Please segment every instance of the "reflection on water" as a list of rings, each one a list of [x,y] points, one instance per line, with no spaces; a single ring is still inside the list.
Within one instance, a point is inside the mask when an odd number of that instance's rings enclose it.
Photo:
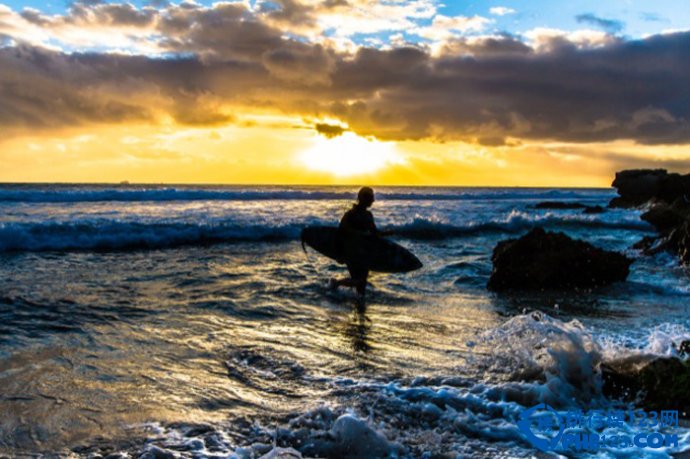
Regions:
[[[176,203],[173,211],[158,203],[92,203],[90,209],[70,202],[26,232],[16,244],[60,244],[63,236],[43,224],[52,218],[59,225],[91,212],[84,234],[69,237],[86,248],[111,241],[112,220],[101,230],[92,223],[119,211],[122,222],[145,224],[178,215],[183,220],[139,234],[126,225],[128,243],[156,245],[162,235],[155,231],[175,231],[194,242],[153,249],[0,252],[0,452],[70,450],[83,445],[142,443],[142,438],[156,436],[155,425],[229,425],[224,431],[237,444],[244,444],[256,424],[274,425],[324,405],[364,407],[381,399],[380,418],[395,423],[396,409],[406,421],[419,427],[415,441],[432,444],[426,418],[417,416],[414,409],[433,414],[433,407],[415,404],[421,392],[438,402],[429,390],[409,393],[396,388],[401,381],[432,385],[436,382],[458,387],[505,378],[499,365],[503,351],[511,352],[505,341],[483,342],[477,338],[486,330],[502,326],[507,317],[538,309],[565,320],[577,316],[595,335],[635,342],[649,335],[649,330],[662,322],[687,325],[687,279],[662,258],[637,260],[629,283],[589,294],[493,295],[483,288],[491,271],[490,252],[497,241],[524,227],[529,219],[510,210],[523,203],[482,201],[472,202],[380,201],[375,209],[383,225],[398,226],[407,235],[401,240],[425,262],[425,269],[403,276],[373,275],[365,315],[355,312],[355,294],[346,290],[330,292],[326,280],[343,274],[344,269],[313,253],[304,254],[298,242],[288,237],[268,243],[254,241],[245,230],[240,241],[215,245],[203,237],[230,213],[239,223],[262,222],[290,231],[315,219],[338,218],[343,202],[295,202]],[[558,230],[561,223],[573,233],[607,247],[624,249],[642,233],[632,225],[614,230],[610,222],[595,231],[592,220],[580,228],[567,217],[538,217]],[[42,215],[47,205],[20,205],[9,216],[11,222]],[[466,231],[471,225],[462,219],[489,221],[480,231]],[[455,393],[458,411],[471,401]],[[204,218],[202,229],[189,226]],[[270,222],[278,214],[287,221]]]
[[[332,268],[326,261],[305,256],[295,242],[261,247],[239,245],[146,252],[109,253],[17,254],[4,256],[0,336],[4,357],[0,360],[2,444],[9,448],[49,449],[73,445],[93,437],[119,438],[128,426],[152,421],[221,422],[230,418],[251,417],[258,413],[278,417],[326,399],[333,379],[412,375],[460,366],[457,355],[447,355],[445,349],[461,350],[470,333],[492,319],[493,313],[469,307],[463,323],[440,314],[437,301],[410,293],[396,294],[397,277],[377,276],[369,296],[366,315],[355,313],[353,292],[332,293],[324,286]]]

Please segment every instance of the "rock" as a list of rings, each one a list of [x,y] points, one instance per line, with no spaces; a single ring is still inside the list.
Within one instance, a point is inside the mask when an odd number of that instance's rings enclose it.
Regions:
[[[551,201],[544,201],[536,204],[532,208],[539,209],[551,209],[560,210],[579,209],[583,209],[583,213],[588,214],[592,214],[601,213],[605,211],[604,207],[598,206],[591,206],[577,202]]]
[[[266,454],[260,457],[259,459],[301,459],[303,456],[297,451],[292,448],[283,448],[275,447],[270,451]]]
[[[545,202],[540,202],[535,205],[534,208],[539,209],[582,209],[590,207],[581,203],[575,202],[551,201],[543,201]]]
[[[176,459],[175,454],[171,452],[154,445],[149,445],[146,450],[146,451],[142,453],[139,457],[139,459]]]
[[[349,458],[359,458],[363,457],[376,458],[385,458],[397,452],[397,445],[389,443],[387,439],[380,433],[373,429],[364,421],[352,415],[346,414],[339,417],[333,425],[331,432],[335,439],[338,450],[338,457]]]
[[[586,207],[583,211],[584,214],[597,214],[605,212],[605,208],[601,206],[597,205],[598,206],[590,206]]]
[[[673,207],[665,203],[661,203],[656,205],[641,215],[641,219],[651,224],[662,234],[667,234],[676,227],[682,224],[685,220],[685,216]]]
[[[679,355],[683,357],[686,356],[690,356],[690,340],[685,340],[681,342],[681,343],[678,347],[678,351]]]
[[[639,170],[628,170],[617,172],[612,186],[616,188],[619,195],[609,203],[609,207],[637,207],[653,199],[670,203],[690,192],[690,174],[682,175],[675,173],[669,174],[665,169],[641,169]]]
[[[671,250],[676,252],[680,258],[681,262],[685,264],[690,264],[690,219],[686,219],[684,223],[671,231],[667,239],[667,247]]]
[[[609,397],[622,399],[626,401],[639,400],[641,405],[647,410],[659,411],[664,410],[677,410],[682,418],[690,418],[690,363],[674,357],[650,357],[646,362],[635,359],[629,359],[614,363],[601,366],[604,394]]]
[[[651,207],[642,215],[642,219],[653,225],[661,235],[653,243],[646,239],[635,245],[644,249],[646,254],[652,254],[662,250],[667,250],[678,254],[682,263],[690,264],[690,174],[683,175],[675,173],[669,173],[664,169],[649,170],[643,170],[629,170],[618,172],[612,185],[616,188],[619,195],[609,203],[609,207],[634,207],[647,204]]]
[[[486,288],[496,291],[512,290],[584,289],[606,285],[618,281],[623,281],[627,278],[632,260],[619,253],[601,249],[583,241],[575,240],[560,232],[547,232],[540,228],[536,228],[518,239],[511,239],[499,242],[494,249],[492,257],[493,270]]]
[[[645,236],[641,239],[632,245],[632,249],[640,250],[644,253],[650,255],[656,252],[655,245],[658,240],[658,237],[650,236]]]

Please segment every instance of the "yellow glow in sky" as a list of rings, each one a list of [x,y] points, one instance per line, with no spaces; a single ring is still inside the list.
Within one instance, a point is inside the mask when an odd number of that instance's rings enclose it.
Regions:
[[[299,157],[303,164],[311,170],[330,173],[337,177],[345,178],[365,174],[372,174],[390,165],[404,163],[393,142],[382,142],[371,139],[366,139],[347,131],[342,135],[332,138],[319,137],[315,139],[313,146],[301,152]]]
[[[663,167],[681,172],[690,172],[690,151],[682,145],[640,145],[630,141],[580,144],[514,141],[507,145],[488,147],[469,142],[398,141],[386,142],[361,137],[349,131],[330,139],[305,126],[301,118],[255,118],[253,122],[210,127],[195,127],[174,125],[124,124],[27,133],[0,139],[0,182],[98,182],[248,184],[345,184],[451,186],[493,186],[608,187],[617,170],[638,167]]]

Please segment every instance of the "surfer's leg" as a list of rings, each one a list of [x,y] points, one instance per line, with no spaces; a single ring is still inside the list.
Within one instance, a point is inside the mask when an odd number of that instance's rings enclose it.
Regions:
[[[359,267],[347,266],[351,276],[351,284],[356,290],[359,295],[363,297],[365,293],[366,285],[369,272],[367,269]]]
[[[350,278],[336,279],[335,278],[331,284],[335,288],[342,286],[351,287],[355,288],[360,295],[363,295],[364,290],[366,286],[366,282],[368,275],[368,270],[354,266],[348,265],[348,270],[350,274]]]

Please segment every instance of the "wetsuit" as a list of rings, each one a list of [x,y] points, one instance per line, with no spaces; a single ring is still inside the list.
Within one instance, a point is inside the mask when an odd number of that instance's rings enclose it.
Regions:
[[[340,221],[339,228],[342,231],[355,231],[361,233],[370,234],[374,235],[378,233],[374,220],[373,214],[363,206],[355,204],[352,208],[345,213]],[[352,279],[357,280],[366,280],[368,276],[369,270],[363,267],[348,262],[347,267]]]

